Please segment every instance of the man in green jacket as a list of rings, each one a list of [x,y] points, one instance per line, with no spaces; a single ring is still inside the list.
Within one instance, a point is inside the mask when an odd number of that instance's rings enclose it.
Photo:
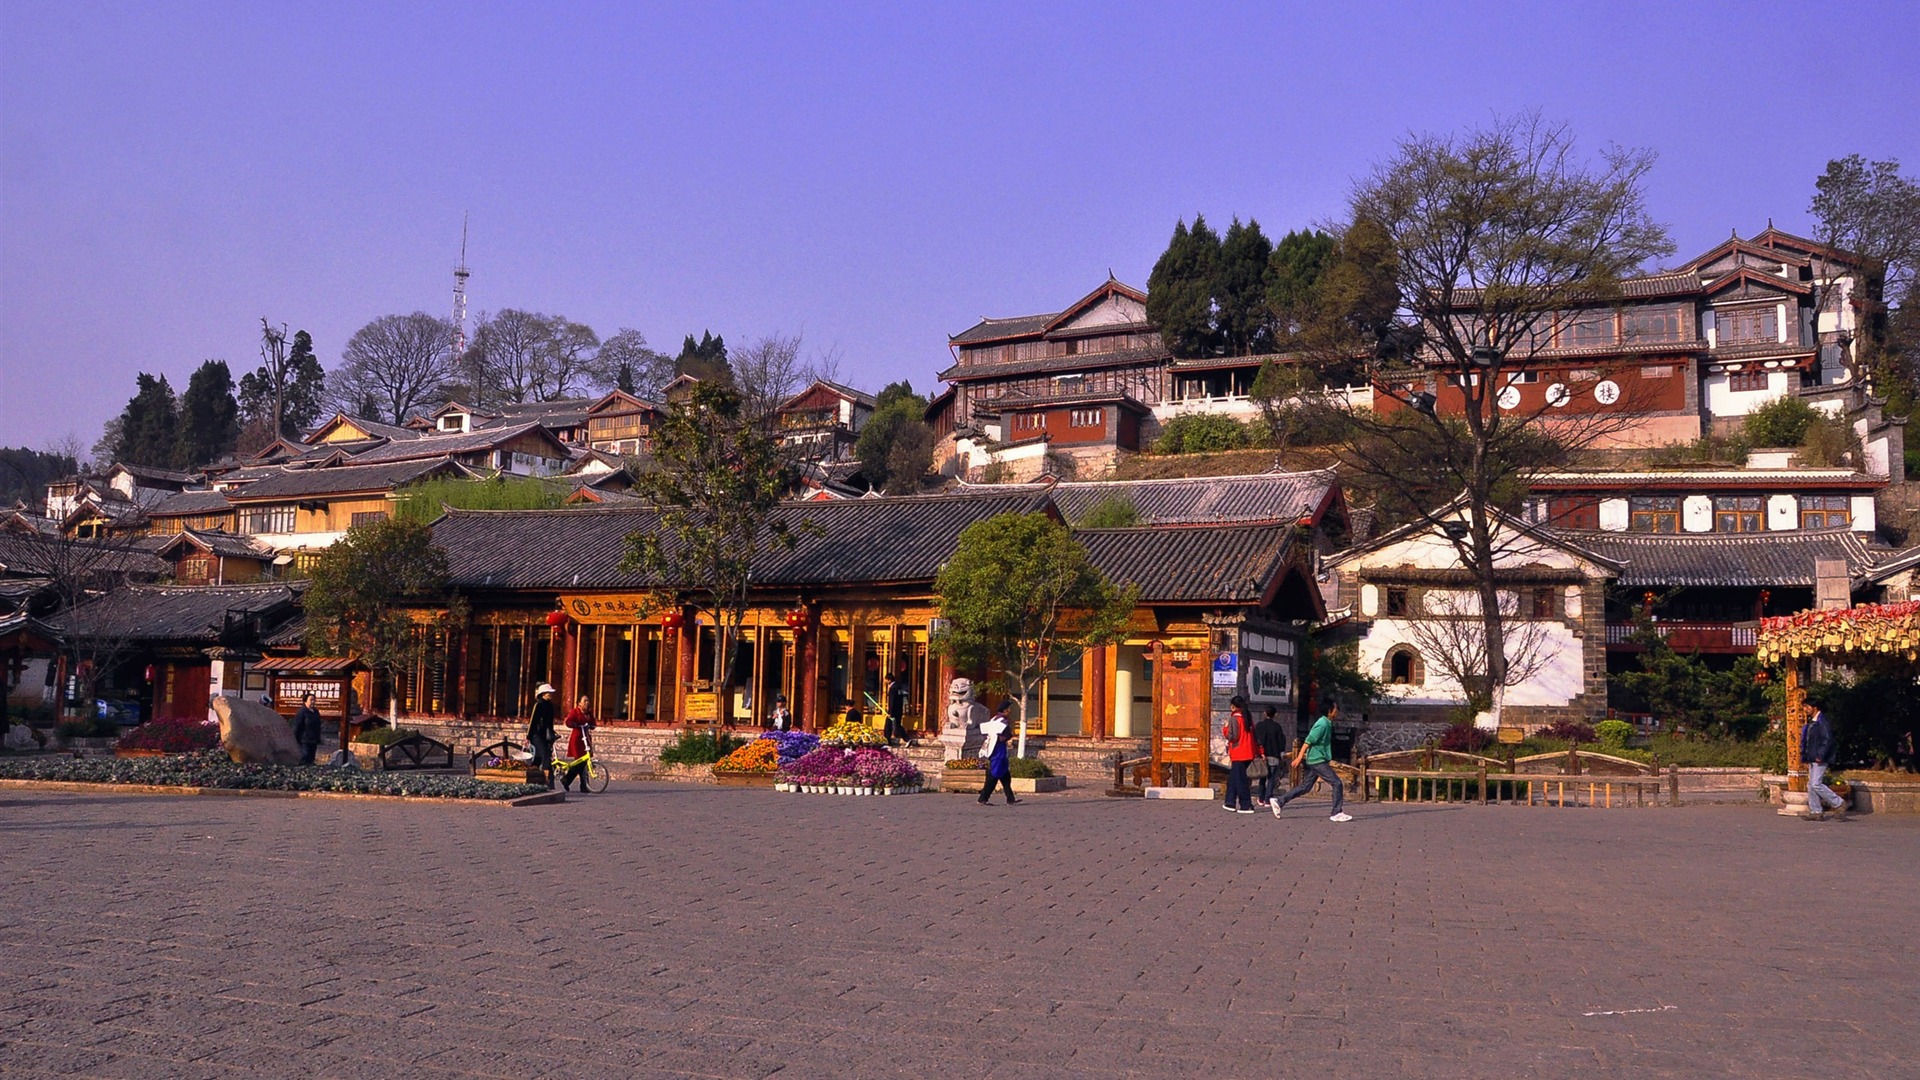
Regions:
[[[1325,713],[1314,722],[1293,755],[1292,763],[1296,768],[1304,764],[1306,770],[1300,785],[1270,803],[1271,812],[1277,819],[1286,804],[1312,790],[1319,780],[1324,779],[1332,786],[1332,813],[1329,820],[1333,822],[1347,822],[1353,819],[1343,811],[1343,783],[1331,765],[1332,723],[1339,715],[1338,703],[1330,703]]]

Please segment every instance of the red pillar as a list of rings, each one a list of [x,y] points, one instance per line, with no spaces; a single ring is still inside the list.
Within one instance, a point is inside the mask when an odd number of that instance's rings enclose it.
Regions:
[[[796,694],[800,711],[800,730],[818,731],[823,729],[818,717],[820,676],[819,669],[818,641],[821,630],[810,617],[806,626],[797,630],[799,653],[796,671]]]

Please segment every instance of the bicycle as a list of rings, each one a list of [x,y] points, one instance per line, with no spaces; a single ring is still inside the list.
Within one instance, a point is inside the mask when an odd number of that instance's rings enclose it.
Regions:
[[[580,757],[570,759],[556,755],[552,760],[551,775],[557,780],[569,770],[577,766],[584,766],[584,772],[580,778],[585,789],[595,794],[604,792],[610,781],[610,774],[605,766],[594,760],[591,729],[582,729],[585,740],[585,750]]]

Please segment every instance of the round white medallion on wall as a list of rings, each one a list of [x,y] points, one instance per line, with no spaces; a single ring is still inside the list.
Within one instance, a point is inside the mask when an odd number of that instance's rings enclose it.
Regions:
[[[1517,386],[1509,385],[1499,391],[1497,402],[1500,408],[1510,410],[1518,407],[1521,400],[1521,394]]]
[[[1619,401],[1621,391],[1617,383],[1611,380],[1603,380],[1595,385],[1594,390],[1595,399],[1600,405],[1609,406]]]
[[[1549,386],[1544,394],[1547,405],[1557,408],[1565,406],[1571,398],[1569,388],[1563,383],[1554,383]]]

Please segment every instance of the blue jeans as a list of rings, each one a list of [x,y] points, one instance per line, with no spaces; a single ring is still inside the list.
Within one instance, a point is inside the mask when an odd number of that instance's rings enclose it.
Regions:
[[[1824,813],[1828,808],[1839,809],[1844,805],[1844,801],[1824,783],[1825,776],[1829,769],[1828,765],[1820,763],[1808,763],[1808,809],[1810,813]]]
[[[1332,805],[1331,814],[1338,814],[1342,812],[1344,793],[1342,781],[1330,764],[1326,763],[1305,764],[1305,772],[1299,785],[1281,797],[1279,804],[1282,808],[1291,801],[1308,793],[1320,779],[1325,779],[1332,787]]]
[[[1285,774],[1281,771],[1286,765],[1283,757],[1278,765],[1270,765],[1268,773],[1258,781],[1257,798],[1262,801],[1271,801],[1275,790],[1281,783]]]
[[[1230,770],[1225,793],[1225,805],[1229,808],[1252,810],[1250,780],[1247,774],[1249,761],[1232,761],[1230,765]]]

